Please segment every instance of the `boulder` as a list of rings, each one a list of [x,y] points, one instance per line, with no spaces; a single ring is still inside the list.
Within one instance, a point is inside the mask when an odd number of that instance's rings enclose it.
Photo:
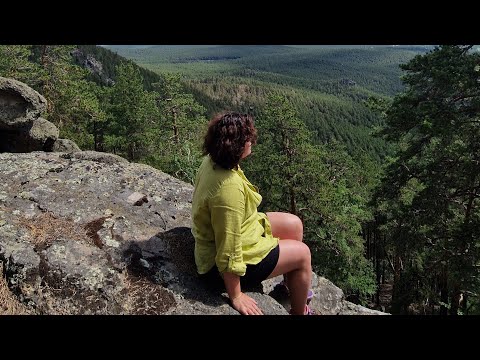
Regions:
[[[45,98],[27,85],[19,81],[9,78],[0,77],[0,129],[7,129],[20,128],[33,123],[34,120],[41,116],[42,113],[46,110],[47,102]]]
[[[198,280],[194,259],[194,239],[191,233],[191,214],[192,186],[147,165],[131,163],[115,155],[89,151],[69,153],[42,152],[22,153],[0,153],[0,265],[12,293],[35,314],[239,314],[230,305],[224,288],[207,286]],[[318,314],[372,314],[377,312],[346,302],[342,291],[326,279],[314,274],[313,287],[316,295],[310,304]],[[279,278],[263,281],[263,287],[243,290],[257,300],[265,315],[288,315],[288,300],[275,298],[274,287]]]

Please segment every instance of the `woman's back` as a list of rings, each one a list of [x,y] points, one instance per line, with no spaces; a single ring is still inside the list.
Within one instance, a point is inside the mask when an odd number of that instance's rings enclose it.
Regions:
[[[271,249],[277,245],[278,240],[273,238],[270,231],[265,231],[265,214],[257,212],[257,208],[261,201],[261,197],[244,176],[241,170],[226,170],[215,164],[207,155],[203,161],[197,174],[192,204],[192,232],[196,240],[195,249],[195,258],[199,274],[205,273],[213,267],[216,262],[221,272],[227,269],[238,269],[234,272],[242,273],[245,265],[258,263]],[[239,258],[235,258],[236,253],[240,253]]]

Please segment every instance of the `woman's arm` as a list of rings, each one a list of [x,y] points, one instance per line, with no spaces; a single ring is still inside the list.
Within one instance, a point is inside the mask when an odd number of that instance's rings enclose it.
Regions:
[[[223,274],[225,286],[233,307],[242,314],[249,315],[258,314],[262,314],[255,300],[241,292],[240,277],[244,275],[246,270],[246,265],[243,260],[241,233],[242,224],[245,216],[245,196],[242,184],[232,182],[222,186],[214,197],[211,198],[209,203],[212,227],[214,231],[216,250],[217,252],[215,260],[219,271]]]
[[[242,295],[240,283],[240,277],[237,275],[232,273],[226,272],[223,273],[224,284],[225,282],[225,287],[229,297],[232,301],[237,298],[238,298]]]
[[[223,275],[225,286],[233,307],[243,315],[263,315],[262,311],[258,308],[257,303],[254,299],[245,294],[241,292],[240,280],[239,276],[229,272],[225,272]]]
[[[217,193],[210,199],[209,204],[211,222],[214,233],[216,250],[216,264],[220,273],[229,272],[241,276],[245,275],[246,265],[243,260],[242,241],[242,225],[244,221],[245,213],[245,195],[242,183],[231,182],[221,186]]]

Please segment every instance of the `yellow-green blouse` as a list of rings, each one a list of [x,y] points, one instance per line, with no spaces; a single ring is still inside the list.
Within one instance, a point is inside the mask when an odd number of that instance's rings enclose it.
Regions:
[[[229,170],[224,169],[213,162],[210,156],[206,156],[200,166],[196,177],[192,205],[192,233],[195,238],[195,260],[197,268],[199,274],[207,273],[215,264],[221,273],[228,272],[243,276],[246,270],[246,264],[258,264],[278,243],[278,239],[272,236],[270,224],[266,215],[256,210],[263,198],[249,182],[240,168]]]

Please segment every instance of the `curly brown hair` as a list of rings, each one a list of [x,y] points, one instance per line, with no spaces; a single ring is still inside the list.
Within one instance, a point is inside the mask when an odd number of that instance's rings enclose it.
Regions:
[[[257,132],[254,126],[253,117],[248,114],[244,114],[233,112],[228,112],[215,116],[209,123],[207,132],[205,136],[203,147],[203,155],[209,154],[215,163],[226,169],[233,169],[238,165],[244,150],[246,142],[250,141],[252,145],[256,143],[257,137]]]

